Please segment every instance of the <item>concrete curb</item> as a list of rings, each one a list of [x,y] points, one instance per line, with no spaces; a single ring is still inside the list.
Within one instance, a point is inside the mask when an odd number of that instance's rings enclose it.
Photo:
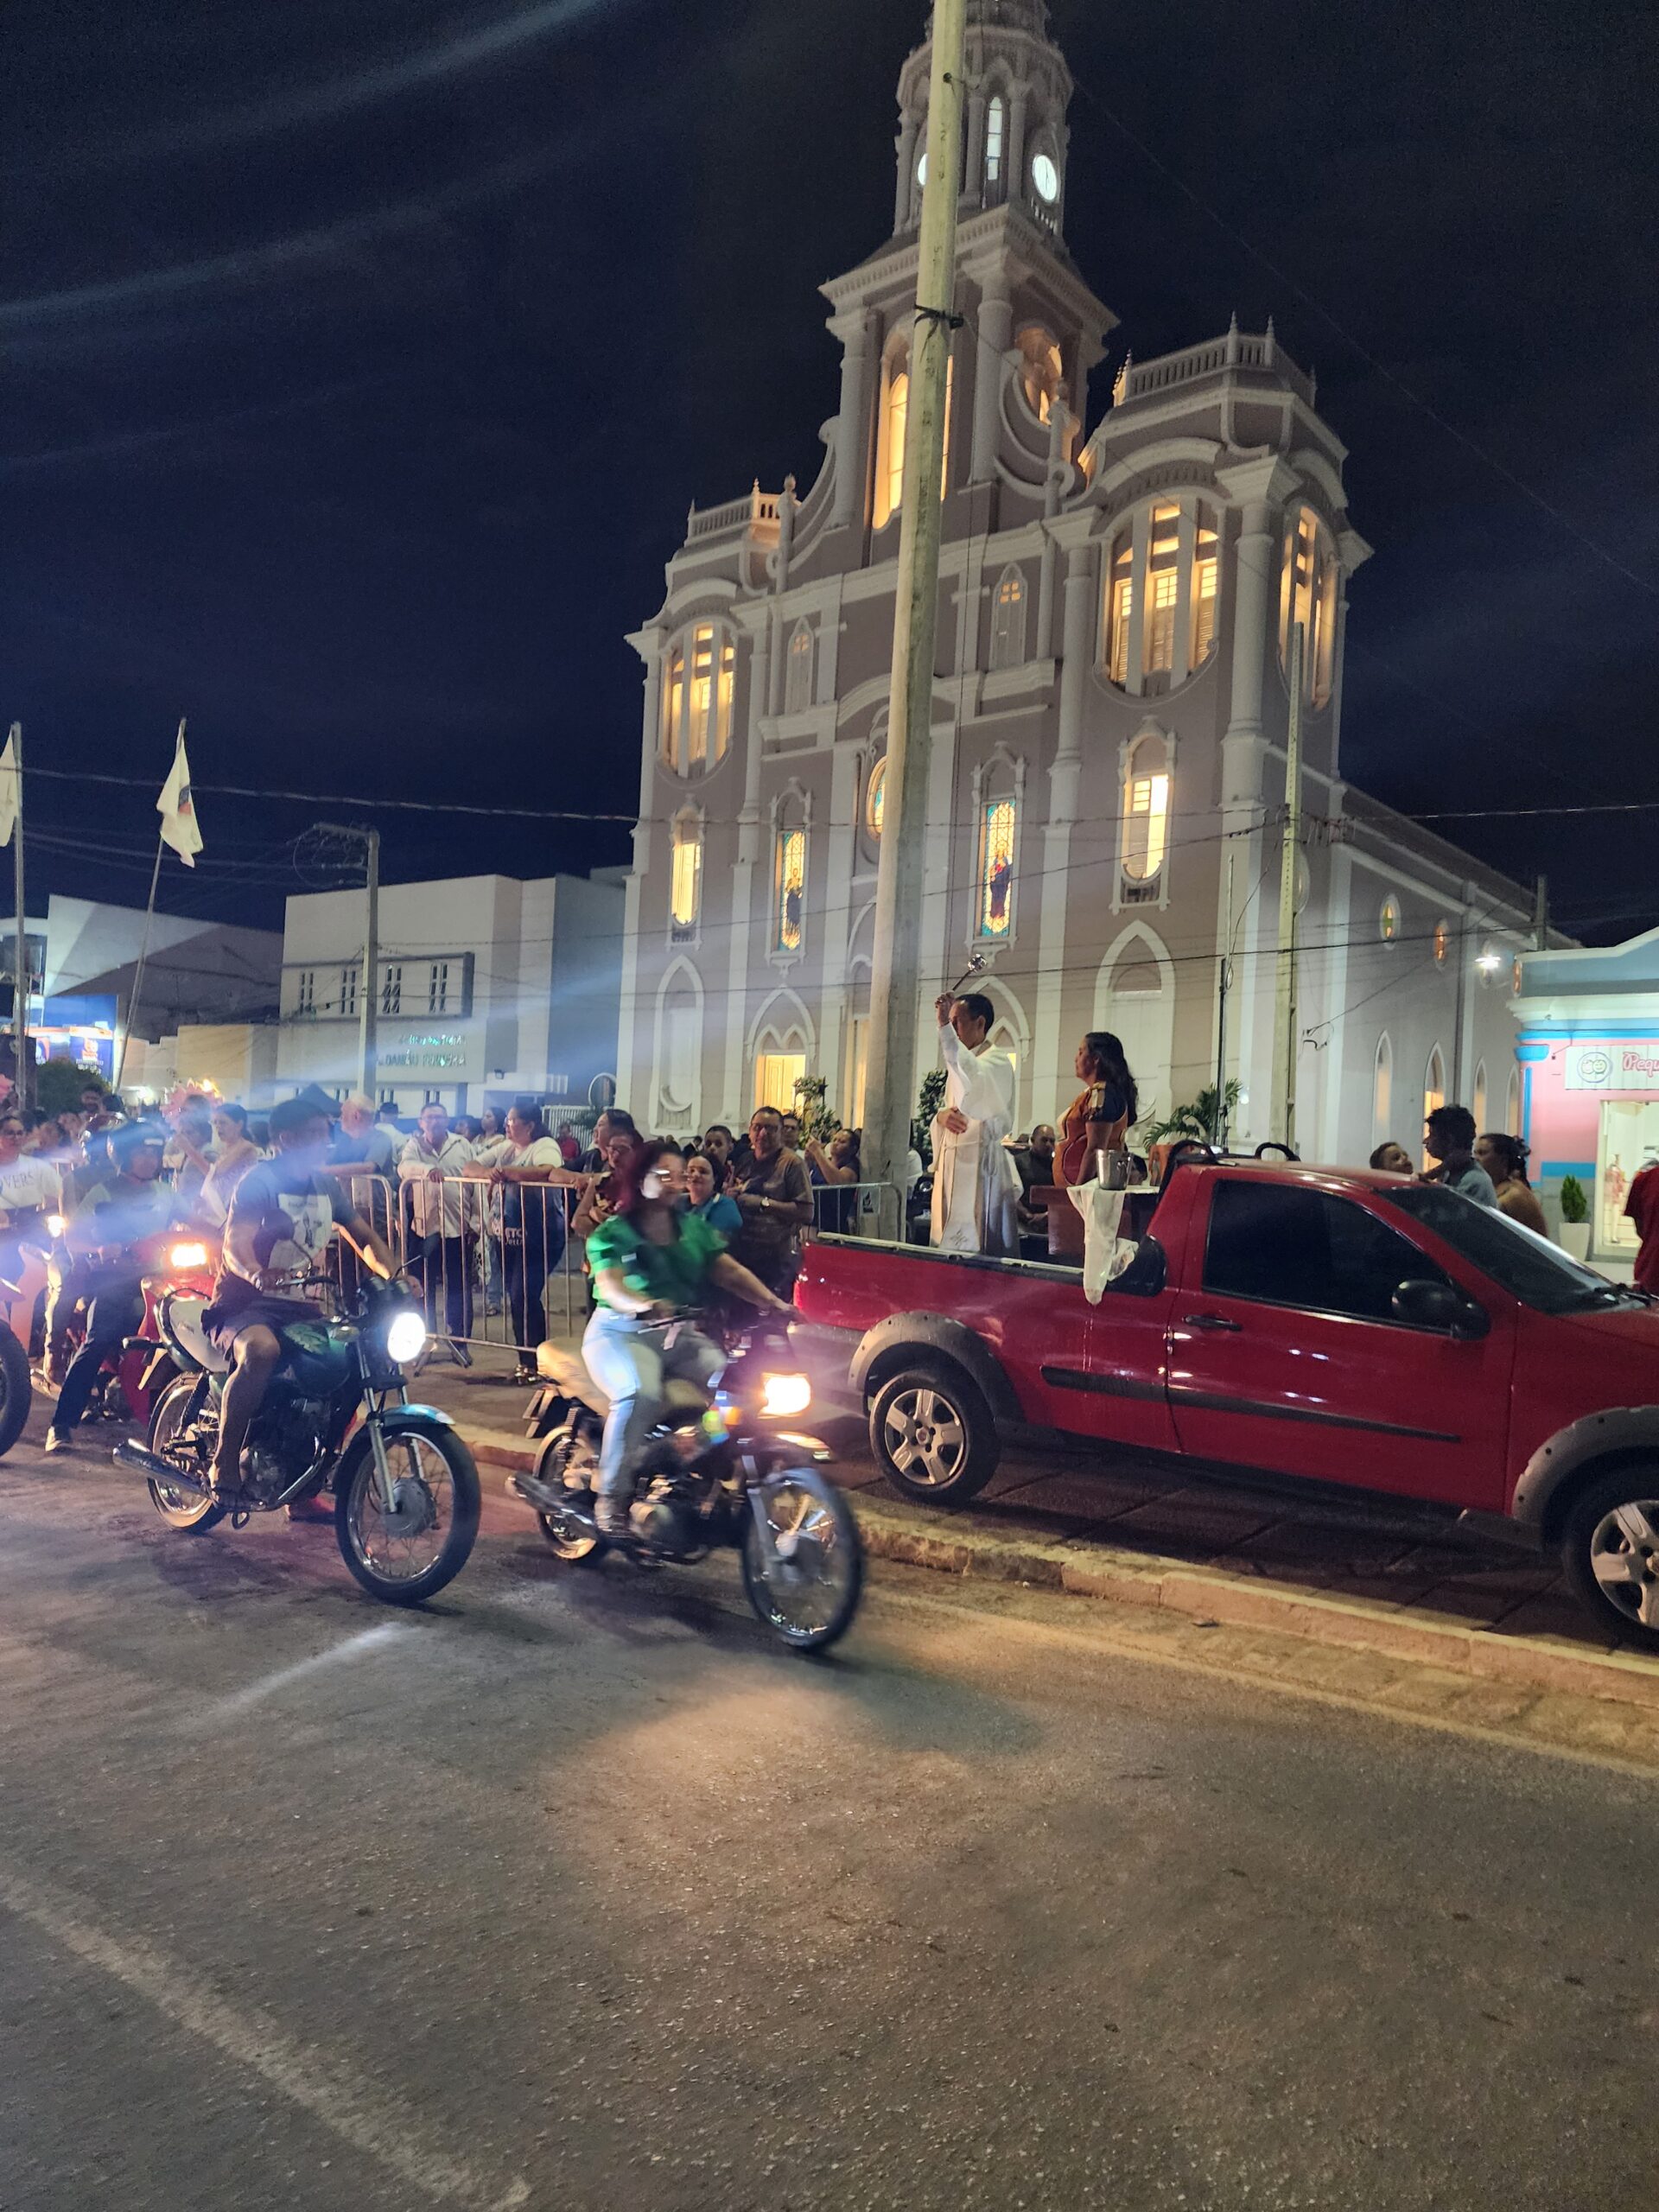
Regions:
[[[1325,1646],[1357,1649],[1518,1689],[1601,1700],[1659,1714],[1659,1661],[1621,1651],[1601,1651],[1549,1637],[1518,1637],[1255,1578],[1245,1578],[1090,1541],[1056,1543],[927,1520],[861,1491],[853,1498],[869,1556],[955,1575],[1039,1587],[1178,1614],[1201,1623],[1273,1630]],[[502,1431],[468,1428],[465,1433],[480,1465],[524,1472],[536,1454],[520,1438]]]

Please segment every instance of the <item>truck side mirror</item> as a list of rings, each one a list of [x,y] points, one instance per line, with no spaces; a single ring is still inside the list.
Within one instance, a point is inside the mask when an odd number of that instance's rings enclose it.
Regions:
[[[1484,1308],[1450,1283],[1414,1278],[1400,1284],[1390,1300],[1396,1319],[1410,1325],[1440,1331],[1460,1341],[1475,1341],[1490,1332],[1491,1319]]]

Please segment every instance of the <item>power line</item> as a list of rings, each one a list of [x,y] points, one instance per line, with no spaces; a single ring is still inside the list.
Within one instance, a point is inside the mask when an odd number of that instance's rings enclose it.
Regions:
[[[1227,234],[1341,338],[1368,366],[1446,435],[1494,472],[1624,579],[1649,596],[1659,597],[1659,585],[1641,575],[1573,522],[1541,493],[1445,416],[1375,356],[1342,321],[1191,186],[1154,151],[1091,86],[1079,81],[1077,88],[1124,138],[1196,207]]]

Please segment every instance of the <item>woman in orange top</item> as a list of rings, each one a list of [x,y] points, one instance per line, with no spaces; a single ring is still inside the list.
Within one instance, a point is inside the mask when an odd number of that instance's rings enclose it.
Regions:
[[[1494,1132],[1478,1137],[1474,1147],[1474,1156],[1493,1183],[1498,1206],[1504,1214],[1541,1236],[1548,1236],[1548,1222],[1539,1201],[1530,1187],[1526,1173],[1529,1148],[1521,1140],[1505,1133]]]
[[[1097,1151],[1126,1151],[1128,1129],[1138,1117],[1138,1094],[1118,1037],[1109,1033],[1090,1033],[1084,1038],[1076,1055],[1076,1073],[1087,1087],[1065,1114],[1056,1153],[1057,1180],[1062,1188],[1094,1179]]]

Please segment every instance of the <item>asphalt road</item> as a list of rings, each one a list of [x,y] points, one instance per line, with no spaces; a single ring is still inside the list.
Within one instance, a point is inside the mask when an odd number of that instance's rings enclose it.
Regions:
[[[1659,1783],[1122,1657],[1092,1609],[885,1569],[842,1656],[812,1664],[776,1649],[743,1609],[731,1564],[656,1577],[562,1570],[524,1522],[495,1507],[469,1573],[428,1617],[391,1616],[356,1592],[325,1529],[264,1524],[194,1541],[167,1532],[135,1485],[92,1460],[48,1465],[24,1446],[0,1469],[0,2207],[368,2212],[448,2206],[672,2212],[982,2207],[1554,2212],[1656,2200],[1652,2082],[1659,2023],[1645,1922]]]

